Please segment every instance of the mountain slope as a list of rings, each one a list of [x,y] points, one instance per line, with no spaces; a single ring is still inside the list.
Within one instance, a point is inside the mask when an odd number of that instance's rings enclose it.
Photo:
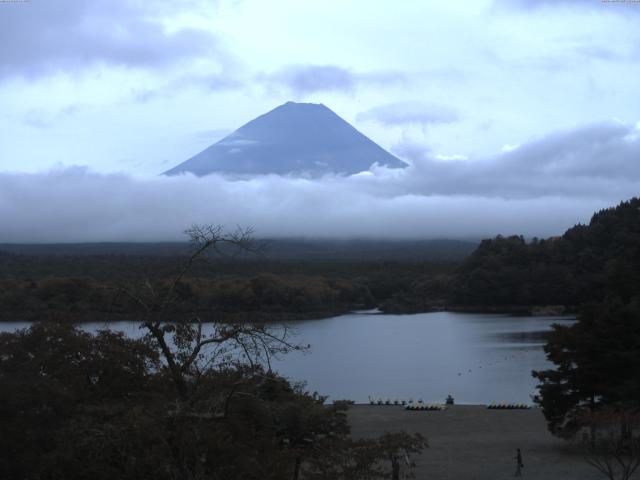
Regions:
[[[405,163],[386,151],[357,130],[324,105],[318,104],[288,102],[249,122],[231,134],[186,161],[167,171],[165,175],[174,175],[189,172],[201,177],[215,172],[220,173],[242,175],[269,174],[319,176],[327,173],[352,174],[367,170],[374,163],[394,168],[407,167]]]

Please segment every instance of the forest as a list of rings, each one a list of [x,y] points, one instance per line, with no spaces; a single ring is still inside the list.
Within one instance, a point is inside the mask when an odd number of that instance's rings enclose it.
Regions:
[[[560,236],[545,239],[504,236],[483,240],[471,254],[464,257],[457,242],[445,254],[443,243],[438,243],[437,255],[429,257],[422,249],[423,260],[407,260],[402,252],[387,259],[355,259],[351,255],[355,247],[349,243],[342,259],[331,258],[337,247],[333,243],[326,257],[285,259],[280,252],[271,256],[269,248],[260,253],[236,258],[224,254],[195,265],[181,284],[180,303],[183,311],[195,312],[203,318],[279,320],[294,318],[319,318],[359,309],[378,308],[385,312],[404,313],[443,310],[526,312],[541,306],[560,306],[562,311],[574,312],[585,302],[616,296],[627,302],[640,288],[640,200],[634,198],[615,207],[596,212],[588,225],[576,225]],[[186,252],[172,247],[155,245],[148,254],[139,246],[128,253],[107,252],[104,247],[88,250],[81,247],[39,251],[35,247],[9,248],[9,252],[0,250],[0,317],[4,320],[66,319],[75,321],[131,318],[133,307],[130,300],[118,294],[120,286],[149,280],[161,288],[184,260]]]
[[[196,313],[203,318],[223,318],[230,321],[239,318],[275,320],[325,317],[354,310],[378,307],[389,310],[402,300],[403,307],[419,311],[444,306],[447,285],[456,265],[453,261],[351,260],[320,259],[316,260],[275,260],[270,258],[268,249],[264,254],[237,258],[210,258],[194,266],[180,286],[180,304],[183,310]],[[0,253],[0,320],[45,320],[49,319],[77,321],[96,319],[130,319],[134,308],[130,300],[119,294],[119,287],[149,280],[161,288],[184,261],[185,255],[95,254]],[[403,300],[412,295],[428,301],[415,304]]]
[[[640,289],[640,199],[634,198],[615,207],[602,210],[593,215],[588,225],[577,225],[569,229],[561,236],[527,241],[521,236],[498,237],[482,241],[478,247],[457,269],[451,300],[452,304],[486,306],[531,305],[562,305],[574,308],[588,301],[601,301],[609,297],[617,297],[627,303]]]

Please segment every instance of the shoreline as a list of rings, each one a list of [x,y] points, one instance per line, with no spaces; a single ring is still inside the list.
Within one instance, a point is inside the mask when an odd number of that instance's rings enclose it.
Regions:
[[[302,312],[279,311],[215,312],[176,313],[174,317],[200,317],[203,323],[211,323],[215,322],[228,323],[252,322],[259,323],[277,323],[294,321],[321,320],[349,314],[394,315],[409,315],[445,312],[468,314],[490,314],[545,317],[560,316],[576,316],[576,310],[571,308],[554,308],[558,306],[498,307],[466,307],[458,306],[435,308],[417,311],[407,311],[383,310],[378,307],[367,310],[358,310],[361,306]],[[135,316],[135,312],[107,312],[98,310],[82,312],[33,312],[22,313],[5,311],[0,314],[0,323],[25,322],[33,323],[38,322],[84,323],[103,322],[107,323],[129,321]],[[168,318],[162,321],[171,321],[171,315],[167,315]]]

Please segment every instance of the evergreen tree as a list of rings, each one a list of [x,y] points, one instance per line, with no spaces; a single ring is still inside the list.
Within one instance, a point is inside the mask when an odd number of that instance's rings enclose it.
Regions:
[[[550,370],[533,372],[534,377],[540,379],[541,404],[551,432],[559,436],[570,437],[587,424],[585,418],[603,407],[615,405],[634,410],[640,408],[640,314],[640,302],[637,298],[626,305],[618,300],[585,306],[577,322],[570,326],[555,326],[544,349],[548,358],[557,368]]]

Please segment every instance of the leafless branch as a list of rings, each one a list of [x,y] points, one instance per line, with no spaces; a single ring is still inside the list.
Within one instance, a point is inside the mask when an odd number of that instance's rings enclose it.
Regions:
[[[170,374],[174,381],[180,398],[186,399],[190,390],[199,386],[203,368],[199,359],[206,359],[205,369],[212,367],[214,356],[221,355],[221,363],[233,359],[234,352],[221,346],[229,345],[245,354],[245,361],[252,367],[264,361],[271,371],[271,356],[301,348],[289,341],[286,326],[278,334],[263,325],[245,324],[231,325],[213,324],[213,333],[204,334],[202,320],[198,316],[188,322],[177,320],[170,322],[165,321],[177,299],[177,290],[197,261],[211,251],[218,256],[226,256],[230,252],[248,252],[254,254],[261,254],[265,246],[253,240],[253,229],[238,227],[232,232],[227,232],[221,225],[194,225],[185,231],[191,243],[191,252],[178,272],[164,288],[159,288],[147,280],[138,287],[120,286],[117,292],[126,296],[140,308],[145,316],[142,326],[158,345]],[[205,348],[215,346],[213,355],[204,355]]]

